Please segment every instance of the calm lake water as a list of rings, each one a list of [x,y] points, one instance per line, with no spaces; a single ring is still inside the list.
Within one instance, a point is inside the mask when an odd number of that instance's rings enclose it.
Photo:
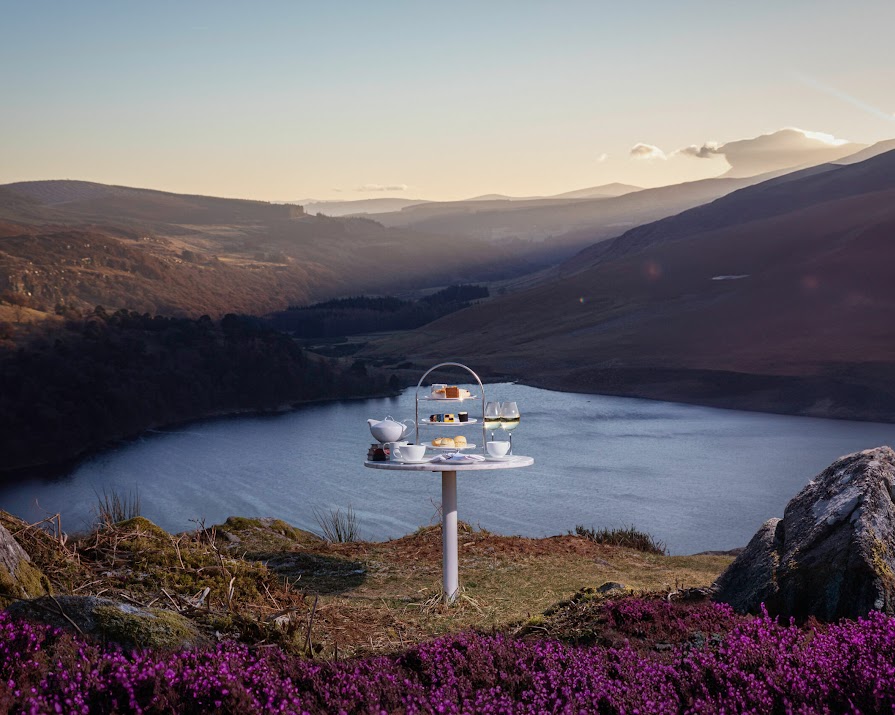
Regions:
[[[785,504],[815,475],[842,454],[891,443],[895,425],[767,415],[626,398],[561,393],[510,384],[486,385],[488,399],[516,399],[523,417],[515,436],[515,452],[535,457],[534,468],[459,474],[458,517],[498,533],[537,536],[564,533],[578,524],[613,527],[633,524],[666,542],[672,554],[744,546],[764,519],[781,515]],[[87,460],[69,474],[55,479],[35,478],[0,487],[0,506],[32,521],[61,511],[65,530],[78,531],[88,527],[98,491],[113,489],[123,494],[138,488],[143,514],[171,532],[194,528],[196,519],[218,524],[231,515],[279,517],[299,527],[317,530],[314,509],[355,508],[364,539],[383,539],[403,535],[422,525],[437,522],[440,478],[432,473],[388,473],[361,466],[371,439],[367,418],[413,418],[415,389],[399,397],[308,406],[287,414],[218,419],[150,435]],[[470,441],[481,442],[481,430],[466,428]]]

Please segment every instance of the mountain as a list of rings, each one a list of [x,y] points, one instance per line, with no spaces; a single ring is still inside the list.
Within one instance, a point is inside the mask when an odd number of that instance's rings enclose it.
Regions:
[[[492,375],[509,375],[528,383],[567,390],[619,394],[812,415],[895,421],[895,346],[890,327],[895,321],[895,283],[891,276],[895,250],[895,150],[852,165],[822,167],[736,191],[705,206],[629,231],[608,244],[612,250],[588,249],[564,265],[561,274],[526,291],[500,297],[452,315],[378,348],[378,355],[432,359],[449,355]]]
[[[371,220],[307,215],[300,206],[192,195],[74,181],[39,181],[0,185],[0,294],[7,290],[50,313],[60,304],[84,308],[96,305],[178,315],[222,314],[229,312],[259,313],[346,294],[389,292],[504,277],[531,269],[526,260],[503,248],[456,236],[446,251],[444,238],[404,228],[387,228]]]
[[[597,241],[615,237],[632,227],[672,215],[712,200],[738,189],[761,181],[768,177],[750,177],[741,179],[716,178],[632,192],[623,195],[592,199],[545,199],[520,202],[499,201],[432,203],[408,207],[400,212],[377,215],[376,220],[387,226],[411,228],[429,233],[464,236],[497,244],[505,243],[518,251],[540,246],[541,263],[558,263]]]
[[[525,201],[534,198],[543,198],[541,197],[514,197],[493,193],[492,194],[488,194],[472,197],[460,202],[449,202],[452,203],[478,202],[485,201]]]
[[[891,139],[878,142],[862,150],[835,161],[835,163],[840,165],[858,163],[887,152],[895,150],[895,139]]]
[[[643,190],[641,187],[616,182],[608,184],[576,190],[554,195],[550,198],[561,199],[565,198],[572,199],[601,198],[615,196],[619,196]]]
[[[613,241],[590,247],[577,256],[570,267],[576,270],[594,260],[609,260],[624,254],[642,250],[650,244],[676,240],[712,230],[717,230],[800,210],[819,204],[887,189],[893,183],[892,170],[895,152],[889,152],[852,164],[827,164],[784,175],[738,191],[714,202],[698,207],[657,223],[635,228]]]
[[[834,142],[822,135],[795,129],[784,129],[770,134],[720,145],[708,145],[680,150],[695,160],[722,155],[732,166],[726,174],[715,178],[641,190],[621,184],[611,184],[530,201],[435,202],[377,216],[377,220],[388,226],[410,227],[427,232],[466,236],[494,242],[541,241],[552,246],[558,259],[571,255],[594,242],[617,236],[630,228],[671,216],[744,187],[810,167],[849,160],[849,156],[872,150],[861,143]],[[586,198],[589,192],[596,194],[595,198]]]

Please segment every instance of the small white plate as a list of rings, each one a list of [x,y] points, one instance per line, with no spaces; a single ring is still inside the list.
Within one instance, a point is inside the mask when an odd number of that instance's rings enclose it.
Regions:
[[[473,449],[477,445],[469,443],[465,445],[460,447],[454,446],[435,446],[430,443],[426,445],[429,449],[438,450],[450,450],[452,451]]]

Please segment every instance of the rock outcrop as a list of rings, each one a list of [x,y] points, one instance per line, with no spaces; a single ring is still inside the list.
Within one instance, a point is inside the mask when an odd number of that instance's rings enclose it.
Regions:
[[[41,571],[32,564],[29,556],[6,528],[0,525],[0,608],[16,599],[37,597],[49,592],[48,583]]]
[[[873,610],[895,613],[895,453],[887,446],[843,456],[814,479],[787,506],[782,519],[771,519],[760,528],[745,550],[716,581],[714,597],[741,612],[757,613],[763,603],[771,614],[802,619],[812,616],[822,620],[862,616]]]
[[[35,621],[70,630],[76,628],[82,634],[121,644],[126,647],[173,649],[191,648],[208,644],[209,640],[201,634],[191,621],[172,611],[153,608],[142,608],[108,599],[86,596],[58,596],[54,598],[46,597],[13,603],[7,610],[14,617]]]

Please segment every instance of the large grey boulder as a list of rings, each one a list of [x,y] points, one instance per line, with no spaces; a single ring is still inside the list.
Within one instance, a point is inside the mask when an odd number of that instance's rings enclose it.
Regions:
[[[38,568],[33,565],[29,556],[5,527],[0,524],[0,608],[16,599],[37,597],[49,592],[49,585],[45,577]]]
[[[151,648],[174,650],[209,645],[209,639],[202,635],[191,621],[176,613],[164,609],[144,608],[108,599],[88,596],[59,596],[14,602],[7,610],[11,616],[70,630],[77,629],[81,634],[121,644],[126,647]]]
[[[745,550],[718,579],[715,585],[715,599],[730,604],[738,611],[757,613],[763,602],[771,614],[802,619],[812,616],[822,620],[862,616],[873,610],[895,613],[895,453],[887,446],[843,456],[814,479],[787,506],[782,520],[771,519],[761,527]]]

